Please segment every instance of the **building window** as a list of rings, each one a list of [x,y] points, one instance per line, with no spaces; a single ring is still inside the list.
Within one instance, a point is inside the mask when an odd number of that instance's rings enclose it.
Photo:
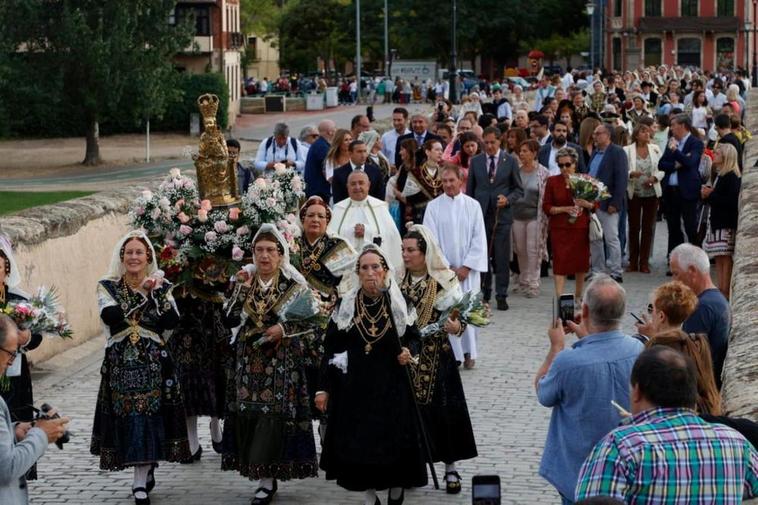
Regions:
[[[612,14],[616,17],[621,17],[622,15],[622,6],[623,0],[614,0],[614,14]]]
[[[698,38],[683,38],[678,40],[677,64],[681,66],[687,66],[700,67],[701,40]]]
[[[614,70],[622,70],[622,45],[620,37],[614,37],[612,40],[612,65]]]
[[[644,40],[644,66],[658,66],[662,64],[662,41],[658,38],[648,38]]]
[[[204,6],[199,6],[194,9],[196,30],[196,35],[201,36],[211,36],[210,19],[210,12],[208,7]]]
[[[717,16],[734,16],[734,0],[718,0],[717,5]]]
[[[645,0],[644,7],[645,5],[645,17],[660,17],[662,12],[661,7],[662,0]]]
[[[717,69],[722,71],[727,70],[733,70],[735,67],[735,42],[733,38],[725,37],[723,38],[718,38],[716,42],[716,65]]]
[[[698,17],[698,0],[681,0],[681,16],[686,17]]]

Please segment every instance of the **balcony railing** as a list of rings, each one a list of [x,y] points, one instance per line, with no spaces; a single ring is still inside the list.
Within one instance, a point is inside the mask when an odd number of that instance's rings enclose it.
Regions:
[[[245,43],[245,38],[243,33],[237,32],[228,32],[228,47],[231,49],[239,49],[243,47]]]

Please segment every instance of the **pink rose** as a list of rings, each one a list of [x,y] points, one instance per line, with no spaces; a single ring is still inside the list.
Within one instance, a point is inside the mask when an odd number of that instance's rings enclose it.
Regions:
[[[151,213],[151,217],[155,220],[159,218],[161,214],[161,210],[159,207],[155,207]]]
[[[140,206],[135,209],[135,213],[137,216],[141,216],[145,214],[145,208]]]
[[[267,185],[266,181],[262,178],[259,178],[254,181],[254,185],[262,189],[266,187]]]
[[[191,189],[195,186],[194,185],[193,181],[189,179],[185,179],[183,185],[185,189]]]
[[[292,213],[291,213],[287,215],[286,218],[289,223],[294,224],[296,221],[296,216]]]
[[[179,212],[179,213],[177,216],[177,217],[182,224],[185,224],[189,222],[190,221],[190,217],[188,216],[183,212]]]
[[[175,203],[175,208],[178,210],[185,205],[185,200],[182,198]]]
[[[239,236],[244,236],[250,234],[250,230],[249,227],[245,226],[241,226],[236,230],[236,234]]]
[[[239,219],[240,213],[240,209],[236,207],[234,207],[229,210],[229,220],[231,221],[235,221]]]
[[[229,228],[227,223],[224,221],[218,221],[214,223],[214,228],[216,232],[222,234],[227,232]]]
[[[277,202],[275,198],[271,197],[268,197],[266,200],[266,205],[269,207],[273,207],[275,206]]]
[[[242,260],[244,256],[244,252],[242,249],[235,245],[232,249],[232,259],[235,261],[240,261]]]
[[[211,210],[212,208],[212,206],[210,200],[205,199],[200,202],[200,205],[201,209],[205,210],[206,212]]]
[[[208,219],[208,211],[201,208],[201,209],[198,210],[197,217],[200,222],[206,222]]]
[[[212,231],[210,231],[206,233],[204,237],[206,242],[209,243],[216,241],[218,237],[216,233]]]
[[[302,191],[302,182],[299,176],[295,176],[292,180],[292,187],[293,191],[298,192]]]
[[[179,232],[183,235],[188,235],[192,232],[192,228],[189,226],[182,224],[179,228]]]

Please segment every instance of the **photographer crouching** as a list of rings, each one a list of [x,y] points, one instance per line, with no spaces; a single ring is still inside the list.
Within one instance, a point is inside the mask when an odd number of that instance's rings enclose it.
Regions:
[[[28,503],[28,493],[25,474],[41,457],[49,444],[55,442],[64,435],[69,418],[62,418],[39,420],[33,423],[13,423],[10,412],[4,400],[0,396],[0,503],[7,505],[23,505]],[[0,376],[3,376],[18,354],[18,327],[8,316],[0,315]]]

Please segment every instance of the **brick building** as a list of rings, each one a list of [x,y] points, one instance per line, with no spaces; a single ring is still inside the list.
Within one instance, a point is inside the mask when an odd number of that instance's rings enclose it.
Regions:
[[[674,64],[700,67],[707,70],[749,68],[752,59],[753,25],[751,0],[594,0],[596,6],[593,18],[595,33],[603,33],[602,44],[598,43],[596,47],[606,68],[622,70],[644,65]]]
[[[229,126],[233,125],[240,108],[241,85],[242,75],[240,66],[241,54],[245,39],[240,30],[240,19],[239,0],[179,0],[169,21],[172,22],[194,13],[195,25],[195,35],[191,47],[176,56],[174,60],[177,67],[181,70],[193,73],[216,72],[224,74],[229,90]]]

